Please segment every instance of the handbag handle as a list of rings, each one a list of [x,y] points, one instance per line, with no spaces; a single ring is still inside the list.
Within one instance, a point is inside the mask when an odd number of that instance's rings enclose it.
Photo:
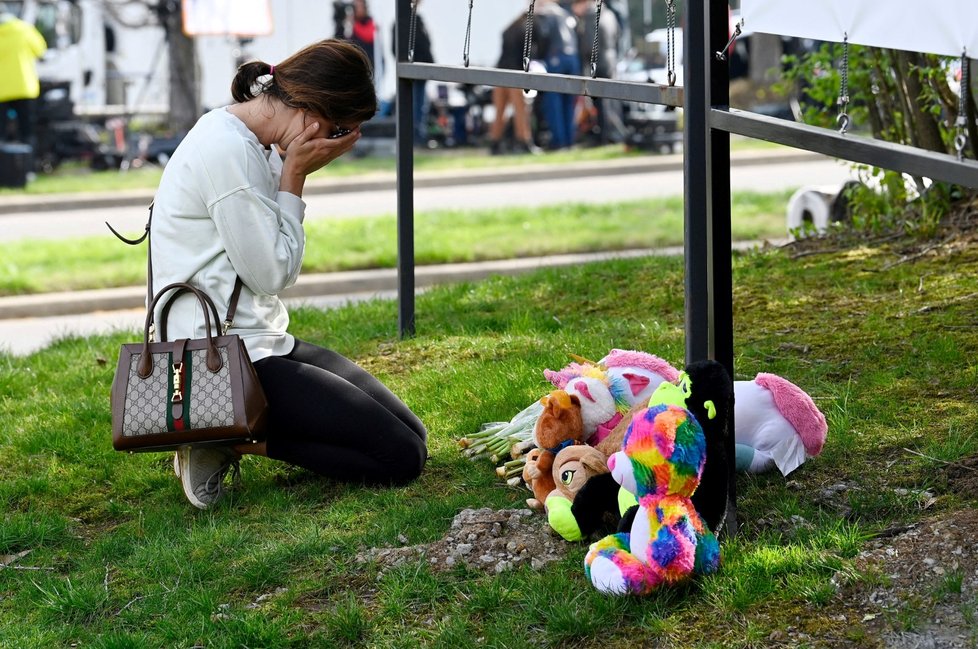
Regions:
[[[150,344],[150,330],[156,305],[167,292],[180,288],[179,292],[188,291],[192,292],[196,297],[203,310],[205,322],[205,331],[207,342],[207,357],[206,364],[209,371],[216,372],[224,365],[212,336],[211,312],[217,313],[216,307],[210,297],[194,286],[188,283],[178,282],[166,286],[157,293],[149,307],[144,327],[144,337],[142,351],[137,369],[137,375],[141,378],[147,378],[152,372],[153,365],[149,348]]]
[[[190,291],[185,288],[178,288],[171,294],[162,307],[160,314],[159,323],[160,341],[167,341],[167,323],[170,310],[176,300],[176,298],[185,293]],[[219,317],[217,309],[212,300],[210,300],[213,308],[211,312],[215,322],[219,322]]]

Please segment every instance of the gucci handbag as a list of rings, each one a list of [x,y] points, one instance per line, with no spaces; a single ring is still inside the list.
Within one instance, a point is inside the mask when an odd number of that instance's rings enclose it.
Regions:
[[[190,283],[177,283],[166,286],[152,299],[146,318],[142,342],[122,345],[111,393],[113,447],[120,451],[167,451],[184,444],[201,445],[222,445],[260,441],[267,407],[267,402],[246,348],[239,336],[225,333],[231,324],[242,283],[238,277],[231,299],[223,331],[215,333],[219,322],[217,310],[211,298]],[[175,297],[188,292],[195,296],[204,316],[206,336],[200,339],[167,340],[166,321]],[[173,291],[161,310],[159,343],[152,341],[153,317],[156,305],[169,291]]]

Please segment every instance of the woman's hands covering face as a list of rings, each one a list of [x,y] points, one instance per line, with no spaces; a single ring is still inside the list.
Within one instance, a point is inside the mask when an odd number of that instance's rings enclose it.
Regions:
[[[320,120],[315,120],[305,126],[301,132],[289,143],[285,151],[285,172],[305,176],[317,170],[350,151],[354,146],[361,136],[359,125],[348,133],[339,137],[329,138],[329,132]]]

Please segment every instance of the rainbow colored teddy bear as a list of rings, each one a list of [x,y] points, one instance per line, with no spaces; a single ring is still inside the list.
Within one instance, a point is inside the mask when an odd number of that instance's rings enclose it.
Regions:
[[[678,405],[653,405],[636,413],[625,435],[621,450],[609,458],[608,465],[616,482],[637,497],[639,504],[628,531],[607,536],[591,545],[585,559],[586,575],[600,592],[619,595],[630,594],[645,595],[660,585],[677,583],[695,574],[708,574],[717,571],[720,561],[719,543],[694,508],[691,498],[699,484],[706,460],[706,443],[703,429],[690,412]]]

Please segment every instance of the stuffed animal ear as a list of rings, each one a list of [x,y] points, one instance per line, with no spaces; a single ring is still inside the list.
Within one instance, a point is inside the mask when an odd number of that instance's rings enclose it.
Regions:
[[[621,376],[627,380],[633,396],[637,395],[643,391],[651,383],[651,378],[633,373],[623,373]]]
[[[582,381],[579,381],[574,384],[574,388],[577,392],[585,397],[590,401],[594,402],[595,398],[591,394],[588,386],[586,382]]]
[[[551,398],[556,402],[555,405],[562,409],[566,409],[570,407],[571,403],[571,396],[565,391],[560,390],[551,392]]]
[[[609,469],[607,465],[607,459],[600,452],[597,454],[588,454],[581,458],[582,463],[592,475],[608,473]]]

